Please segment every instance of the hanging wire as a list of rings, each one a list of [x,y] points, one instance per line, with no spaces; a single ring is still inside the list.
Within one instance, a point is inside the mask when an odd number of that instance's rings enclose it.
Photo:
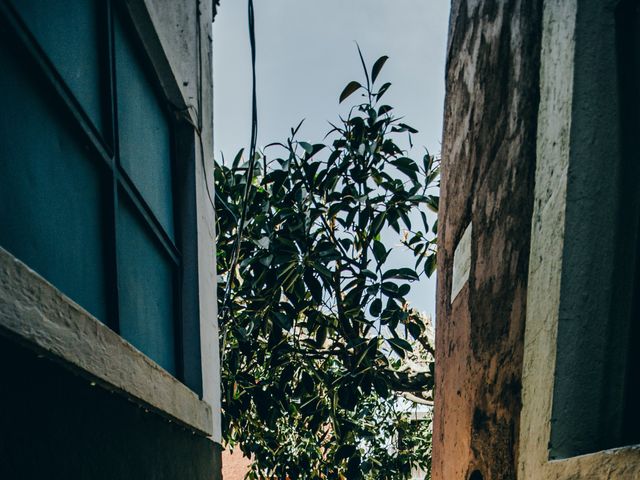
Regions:
[[[255,26],[254,9],[253,0],[248,0],[248,23],[251,54],[252,78],[252,111],[251,134],[249,153],[249,165],[246,171],[246,181],[243,195],[241,215],[238,223],[236,240],[233,251],[231,264],[228,272],[228,276],[225,288],[220,315],[222,319],[228,311],[232,279],[239,259],[240,249],[244,227],[246,222],[246,218],[256,162],[256,148],[258,127],[257,108],[256,63]],[[226,340],[226,329],[223,338],[223,346]]]

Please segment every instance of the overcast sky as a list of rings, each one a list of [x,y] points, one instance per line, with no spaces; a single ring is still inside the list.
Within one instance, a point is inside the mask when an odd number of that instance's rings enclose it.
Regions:
[[[449,0],[255,0],[259,131],[258,146],[286,139],[291,127],[306,119],[298,138],[313,143],[321,142],[329,127],[327,121],[334,121],[347,107],[338,105],[338,95],[350,80],[362,81],[362,72],[355,44],[357,40],[369,66],[381,55],[390,56],[381,75],[381,81],[390,81],[394,84],[386,95],[386,100],[405,121],[420,131],[414,138],[414,158],[420,158],[420,148],[425,145],[433,154],[440,151],[444,94],[444,73],[449,6]],[[222,151],[226,158],[232,158],[239,149],[248,145],[250,139],[251,77],[246,0],[222,0],[213,28],[215,150],[218,157]],[[410,296],[411,303],[421,310],[435,315],[435,281],[429,280],[413,287]],[[402,254],[398,253],[395,261],[402,262]]]

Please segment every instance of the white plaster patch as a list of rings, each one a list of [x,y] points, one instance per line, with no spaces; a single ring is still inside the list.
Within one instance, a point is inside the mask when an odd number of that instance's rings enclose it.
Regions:
[[[471,259],[471,250],[472,224],[469,223],[462,236],[454,252],[451,294],[451,304],[453,302],[469,278]]]

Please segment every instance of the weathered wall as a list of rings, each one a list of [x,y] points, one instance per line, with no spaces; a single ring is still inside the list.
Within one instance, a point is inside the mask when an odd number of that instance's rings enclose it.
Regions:
[[[535,160],[541,18],[541,0],[453,0],[450,24],[443,148],[442,196],[439,220],[438,291],[436,349],[437,353],[433,473],[434,480],[471,479],[512,479],[516,477],[524,323]],[[473,224],[469,281],[451,303],[453,252],[469,222]]]
[[[224,450],[222,453],[222,474],[224,480],[244,480],[246,474],[250,469],[251,460],[249,458],[245,457],[240,449],[236,449],[232,454],[229,450]]]
[[[202,400],[143,355],[43,281],[24,276],[27,267],[15,265],[4,251],[0,270],[0,479],[178,479],[211,480],[220,478],[219,372],[215,288],[214,213],[209,191],[212,186],[212,171],[204,167],[212,155],[212,128],[211,23],[213,15],[211,1],[125,0],[119,3],[128,8],[169,101],[175,107],[177,116],[185,117],[191,136],[179,135],[190,148],[180,148],[179,160],[187,172],[184,190],[193,191],[188,220],[195,225],[189,232],[193,245],[182,250],[182,260],[195,279],[188,293],[182,284],[184,303],[197,312],[196,323],[184,324],[181,341],[203,344],[188,361],[201,363]]]
[[[213,442],[138,406],[119,395],[113,394],[68,371],[57,364],[22,347],[0,335],[0,475],[2,479],[93,480],[108,479],[129,480],[151,479],[162,480],[212,480],[215,472],[220,470],[220,448]]]
[[[199,334],[203,390],[203,399],[212,406],[214,413],[213,437],[217,442],[221,442],[220,417],[220,373],[217,314],[217,306],[215,298],[216,284],[215,238],[215,216],[211,194],[213,190],[213,127],[212,24],[215,14],[215,2],[211,0],[178,1],[154,0],[126,0],[140,34],[150,51],[154,65],[168,97],[197,129],[194,133],[193,167],[195,171],[195,208],[197,236],[196,261],[198,292],[197,308],[200,318],[200,330]]]
[[[519,478],[530,480],[640,479],[640,447],[634,445],[556,460],[550,460],[556,453],[552,429],[569,420],[569,431],[579,436],[601,419],[610,423],[612,408],[599,409],[595,401],[590,405],[591,411],[580,419],[574,413],[584,412],[582,403],[574,399],[589,389],[598,396],[599,367],[605,367],[594,348],[589,350],[588,362],[573,363],[571,373],[578,376],[587,369],[591,369],[588,381],[579,382],[575,391],[558,387],[558,377],[564,374],[556,368],[558,356],[576,353],[575,344],[559,337],[560,324],[577,323],[582,327],[572,334],[589,345],[594,340],[593,329],[607,324],[605,315],[579,317],[586,308],[593,308],[594,301],[609,293],[608,279],[604,274],[592,275],[606,265],[607,252],[603,247],[612,231],[597,236],[597,266],[590,262],[576,265],[576,247],[589,248],[591,236],[576,230],[578,214],[589,216],[580,226],[587,229],[602,225],[598,218],[602,211],[591,203],[598,195],[579,195],[589,176],[599,181],[587,191],[611,194],[615,191],[611,181],[615,156],[610,145],[604,153],[601,145],[615,139],[611,124],[605,128],[600,122],[615,122],[610,116],[610,109],[616,102],[612,87],[602,88],[614,79],[611,49],[604,55],[605,62],[595,61],[590,57],[602,55],[602,46],[611,41],[601,30],[611,19],[611,2],[596,0],[546,0],[541,55],[541,95],[539,116],[534,205],[528,287],[528,298],[523,369],[523,405],[520,437]],[[593,164],[606,158],[609,179],[593,170]],[[569,394],[567,408],[558,408],[558,396]],[[590,441],[602,449],[603,435],[591,435]],[[568,308],[567,299],[581,308]],[[581,295],[582,302],[574,302],[573,295]],[[602,10],[594,16],[594,8]]]

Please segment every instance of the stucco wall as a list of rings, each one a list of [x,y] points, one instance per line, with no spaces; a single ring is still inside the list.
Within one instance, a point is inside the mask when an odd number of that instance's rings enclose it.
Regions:
[[[220,436],[219,371],[215,287],[214,209],[212,203],[212,129],[211,24],[214,9],[211,1],[126,0],[121,3],[128,8],[175,115],[185,120],[180,126],[188,130],[180,159],[188,173],[193,200],[188,205],[194,226],[190,233],[197,243],[189,252],[183,251],[185,265],[190,262],[195,279],[185,300],[197,313],[195,324],[185,325],[198,345],[200,354],[192,356],[202,372],[202,399],[189,390],[47,283],[3,251],[0,279],[0,478],[49,479],[220,479]]]
[[[215,216],[213,204],[213,93],[211,32],[214,15],[213,0],[182,1],[148,0],[126,0],[139,32],[149,49],[155,68],[169,98],[173,102],[177,114],[182,115],[194,126],[193,136],[195,149],[192,158],[196,181],[195,190],[195,202],[197,229],[197,278],[199,292],[197,309],[200,317],[201,365],[203,380],[203,399],[212,406],[214,413],[213,438],[219,442],[221,438],[219,411],[220,407],[219,355],[216,293]]]
[[[449,38],[443,148],[443,172],[439,221],[438,290],[436,344],[436,385],[433,462],[433,480],[469,479],[513,479],[516,475],[524,324],[533,187],[538,100],[539,53],[541,22],[541,0],[496,1],[455,0],[452,5]],[[453,253],[465,229],[472,222],[469,281],[451,303]]]
[[[552,422],[553,396],[563,393],[554,390],[557,354],[574,345],[565,343],[558,344],[558,324],[573,317],[562,311],[562,296],[581,289],[584,305],[590,306],[592,296],[588,294],[582,279],[590,277],[601,285],[606,281],[603,277],[589,275],[593,272],[591,264],[577,269],[564,259],[567,243],[584,241],[585,237],[570,235],[567,229],[574,228],[573,222],[567,221],[567,216],[578,208],[585,209],[590,218],[595,214],[587,197],[570,197],[569,190],[576,187],[575,181],[591,172],[583,167],[585,158],[594,161],[602,157],[592,145],[600,143],[592,141],[582,146],[591,148],[591,155],[585,155],[583,150],[572,148],[572,143],[589,133],[584,128],[585,123],[595,125],[601,120],[593,96],[576,95],[576,86],[582,89],[594,79],[593,70],[602,66],[591,65],[584,69],[584,61],[576,61],[576,48],[580,48],[577,22],[585,20],[578,13],[586,2],[579,0],[545,0],[541,60],[541,91],[536,168],[535,204],[532,222],[532,234],[528,288],[528,302],[523,370],[523,404],[520,438],[519,478],[530,480],[568,480],[633,479],[640,478],[640,447],[631,446],[551,461],[552,426],[559,421]],[[582,25],[582,41],[591,36],[597,37],[600,33],[593,27],[598,24],[591,19]],[[593,419],[611,412],[600,411],[595,404],[584,424],[590,425]],[[598,378],[595,374],[586,386],[597,388]],[[596,325],[605,323],[602,318],[593,317],[581,320],[583,324],[597,318]],[[566,409],[555,412],[556,418],[567,413]],[[588,329],[575,333],[588,338]],[[582,55],[590,55],[594,49],[587,49]],[[576,155],[586,156],[576,163]],[[590,5],[607,3],[588,1]],[[604,258],[603,253],[599,251],[598,258]],[[603,366],[596,361],[595,368]],[[574,270],[564,270],[568,266]],[[581,102],[581,108],[575,108]]]
[[[244,480],[245,476],[250,469],[251,462],[249,458],[245,457],[239,448],[232,453],[229,449],[222,452],[222,472],[224,480]]]
[[[92,384],[86,379],[75,375],[49,359],[0,336],[0,460],[0,479],[91,480],[136,480],[145,479],[168,480],[211,480],[217,477],[212,473],[220,469],[220,448],[212,441],[153,413],[124,398]]]

